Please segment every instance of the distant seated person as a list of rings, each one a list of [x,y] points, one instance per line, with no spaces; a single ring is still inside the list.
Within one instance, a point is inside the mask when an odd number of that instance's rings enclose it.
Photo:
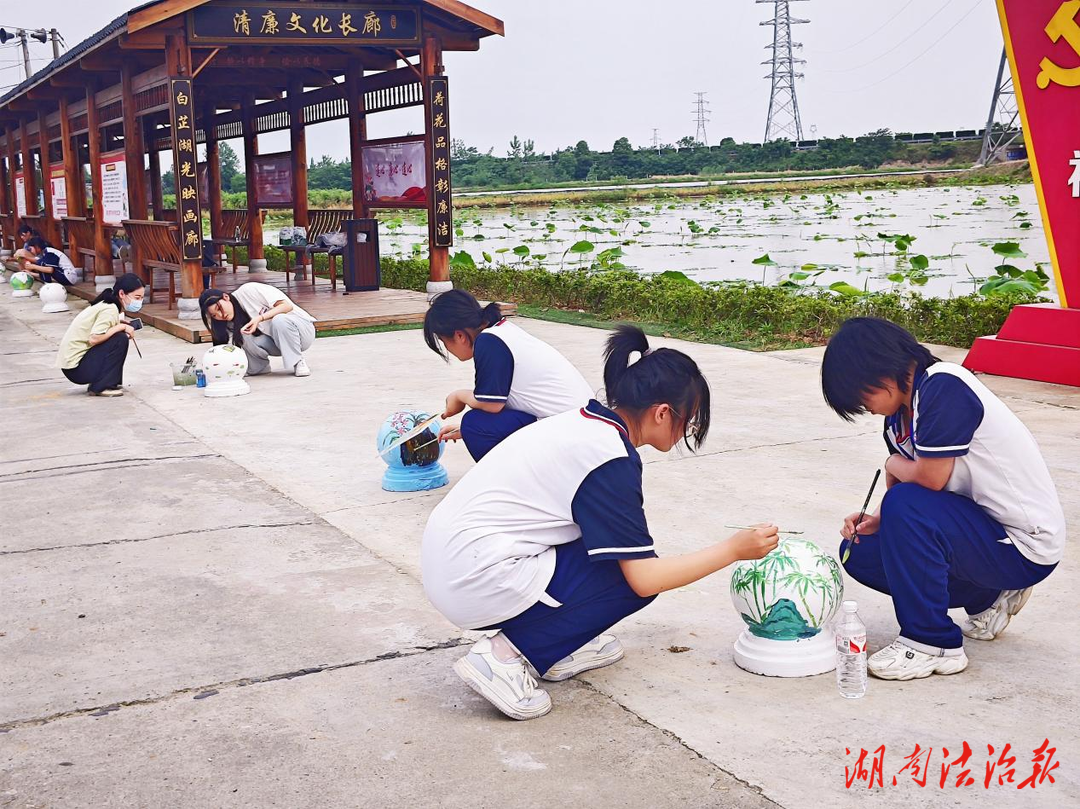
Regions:
[[[75,269],[73,264],[65,253],[55,248],[50,247],[44,238],[39,235],[30,238],[25,247],[26,257],[23,262],[24,270],[30,274],[34,279],[43,283],[56,282],[68,287],[71,282],[66,271]]]
[[[37,230],[24,221],[19,226],[17,230],[17,238],[22,247],[16,250],[13,255],[13,259],[20,262],[20,266],[26,260],[32,258],[27,251],[27,246],[30,239],[34,237],[40,237],[41,235]]]
[[[280,289],[263,283],[249,282],[239,286],[230,293],[215,289],[203,290],[199,299],[202,317],[215,345],[230,343],[244,350],[248,359],[247,376],[271,373],[269,356],[282,356],[285,370],[299,377],[310,376],[310,370],[302,354],[310,348],[316,337],[313,317],[294,303]]]

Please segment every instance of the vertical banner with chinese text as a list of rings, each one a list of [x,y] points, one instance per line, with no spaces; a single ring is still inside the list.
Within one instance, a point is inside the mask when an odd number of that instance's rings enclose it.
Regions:
[[[102,215],[104,223],[114,226],[120,226],[124,220],[130,218],[125,152],[119,151],[100,155],[102,186]]]
[[[26,188],[25,179],[21,171],[14,174],[15,183],[16,211],[20,218],[27,216],[26,195]]]
[[[195,121],[190,79],[172,78],[170,82],[171,127],[174,157],[174,171],[177,189],[177,220],[180,230],[182,256],[184,260],[199,260],[202,256],[202,225],[198,189],[197,164],[195,146]]]
[[[50,174],[50,186],[52,198],[52,208],[54,218],[58,220],[68,216],[69,214],[67,204],[67,187],[65,171],[62,167],[60,168],[52,168]]]
[[[428,128],[431,140],[432,191],[431,208],[431,230],[432,244],[436,247],[450,247],[453,243],[453,229],[451,187],[448,79],[444,76],[432,76],[427,79],[426,92],[428,117]]]
[[[1080,0],[997,0],[1025,139],[1062,307],[1080,308]]]

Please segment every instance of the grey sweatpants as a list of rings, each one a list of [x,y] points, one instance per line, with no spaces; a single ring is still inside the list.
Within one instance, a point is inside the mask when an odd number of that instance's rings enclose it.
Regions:
[[[284,314],[280,314],[258,325],[261,334],[244,337],[243,347],[248,359],[248,375],[255,375],[267,372],[270,368],[269,356],[282,356],[285,370],[291,372],[299,361],[303,359],[302,352],[310,348],[315,338],[315,324],[291,312]]]

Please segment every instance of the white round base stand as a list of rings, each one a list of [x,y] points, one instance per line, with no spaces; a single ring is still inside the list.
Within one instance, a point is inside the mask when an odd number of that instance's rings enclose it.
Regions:
[[[35,293],[30,289],[14,289],[11,294],[15,298],[19,298],[32,297]]]
[[[779,677],[802,677],[825,673],[835,669],[836,653],[834,639],[827,632],[821,632],[810,638],[784,641],[761,638],[744,629],[734,645],[734,660],[739,667],[756,674]]]
[[[95,275],[94,280],[95,286],[95,290],[98,294],[107,288],[112,288],[116,282],[116,275]]]
[[[426,292],[429,303],[440,294],[454,289],[452,281],[432,281],[428,280],[426,287]]]
[[[243,379],[237,379],[228,381],[218,382],[212,385],[208,384],[203,390],[204,396],[209,398],[228,397],[244,395],[250,393],[250,385]]]
[[[267,263],[266,259],[257,259],[253,258],[248,260],[248,272],[261,272],[267,270]]]

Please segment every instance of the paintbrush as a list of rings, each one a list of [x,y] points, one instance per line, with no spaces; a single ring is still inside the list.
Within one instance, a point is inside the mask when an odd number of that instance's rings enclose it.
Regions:
[[[141,351],[139,348],[133,334],[130,337],[132,343],[135,347],[140,357],[141,359],[142,357]]]
[[[845,564],[849,557],[852,544],[858,543],[858,527],[864,519],[866,510],[872,497],[881,473],[880,467],[876,472],[860,513],[855,523],[852,537],[849,541],[842,555],[841,564]]]

